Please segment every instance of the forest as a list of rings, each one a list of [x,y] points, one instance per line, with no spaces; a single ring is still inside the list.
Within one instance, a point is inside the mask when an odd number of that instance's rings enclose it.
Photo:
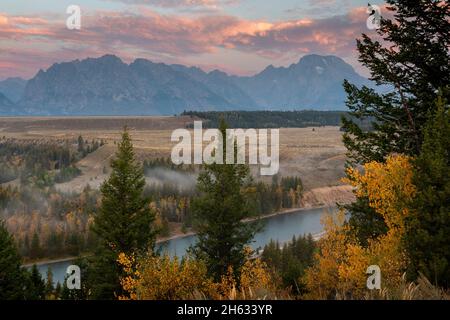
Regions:
[[[309,127],[332,126],[340,126],[342,122],[342,118],[349,118],[353,117],[348,112],[342,111],[328,111],[306,110],[294,110],[292,111],[227,111],[223,112],[219,111],[207,111],[203,112],[193,111],[184,111],[182,115],[199,118],[204,120],[203,127],[208,128],[218,128],[221,119],[224,119],[230,128],[300,128]],[[370,124],[372,119],[359,119],[353,118],[361,127],[367,129],[371,128]]]
[[[94,217],[101,203],[101,192],[86,185],[81,193],[67,193],[59,191],[54,184],[70,180],[77,175],[65,175],[66,179],[60,179],[61,173],[68,169],[80,172],[73,163],[104,145],[103,141],[89,143],[80,137],[71,150],[69,141],[65,142],[64,146],[19,142],[8,141],[0,145],[2,164],[11,166],[18,174],[7,181],[18,179],[18,185],[0,186],[0,216],[5,222],[8,229],[13,235],[20,253],[28,262],[46,258],[56,258],[86,254],[95,247],[96,236],[89,230]],[[143,191],[143,195],[151,200],[151,205],[157,213],[155,222],[159,230],[159,237],[165,237],[171,234],[170,223],[181,224],[182,231],[187,232],[192,229],[192,215],[191,202],[196,195],[195,186],[195,174],[200,169],[192,165],[174,165],[169,158],[145,159],[142,164],[143,170],[149,181]],[[255,181],[249,182],[248,188],[252,194],[252,205],[262,214],[268,214],[290,208],[298,207],[303,189],[300,177],[280,177],[276,176],[270,185]],[[180,178],[189,179],[193,182],[182,186]],[[175,175],[176,180],[168,181],[165,175]]]
[[[48,141],[43,139],[31,140],[22,140],[3,137],[0,141],[0,183],[4,183],[19,179],[21,184],[32,185],[39,187],[46,187],[54,185],[54,183],[60,183],[68,181],[80,174],[80,171],[74,164],[88,154],[95,151],[104,144],[104,141],[98,141],[94,140],[90,142],[84,140],[80,135],[76,141]]]

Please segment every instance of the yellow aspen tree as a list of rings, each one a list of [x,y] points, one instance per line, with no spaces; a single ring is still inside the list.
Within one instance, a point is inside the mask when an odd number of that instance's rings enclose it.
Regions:
[[[305,297],[309,299],[331,299],[335,297],[339,288],[339,283],[340,279],[339,272],[339,266],[346,259],[345,255],[346,247],[348,240],[347,236],[348,226],[344,224],[345,220],[345,214],[341,210],[335,219],[329,215],[325,216],[322,221],[325,231],[324,237],[319,240],[318,245],[319,249],[315,256],[315,264],[306,270],[304,281],[309,292]]]
[[[401,278],[406,268],[407,262],[407,256],[402,244],[402,238],[405,232],[405,227],[404,223],[405,217],[409,214],[408,203],[415,194],[415,188],[412,182],[413,170],[409,157],[401,155],[395,155],[387,158],[386,163],[370,162],[364,166],[364,175],[353,169],[349,173],[353,178],[351,182],[356,189],[358,196],[367,196],[369,200],[369,205],[372,207],[382,216],[385,223],[388,228],[387,233],[369,241],[367,248],[365,248],[365,255],[370,257],[369,263],[378,265],[382,272],[382,277],[385,287],[392,290],[402,282]],[[353,258],[358,259],[360,255]]]
[[[371,162],[365,164],[362,173],[351,167],[348,172],[348,178],[344,181],[354,186],[357,197],[368,197],[369,205],[381,215],[388,228],[387,233],[368,241],[368,245],[364,247],[358,242],[347,224],[341,225],[333,221],[327,221],[325,225],[326,236],[319,242],[319,252],[316,257],[316,264],[307,270],[305,279],[309,292],[308,297],[324,299],[329,298],[364,298],[368,292],[366,285],[367,278],[366,271],[368,266],[375,265],[380,266],[382,277],[382,288],[393,293],[400,284],[407,265],[407,256],[402,244],[402,238],[405,232],[404,218],[409,214],[408,203],[415,193],[415,188],[412,182],[413,169],[409,157],[402,155],[393,155],[388,157],[385,163]]]

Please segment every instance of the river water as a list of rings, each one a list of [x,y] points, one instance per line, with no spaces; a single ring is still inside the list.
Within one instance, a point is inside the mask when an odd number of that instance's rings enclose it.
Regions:
[[[272,239],[277,240],[281,243],[291,240],[294,235],[297,236],[304,235],[309,233],[313,234],[317,234],[323,231],[323,227],[321,223],[321,218],[327,214],[334,214],[337,209],[330,208],[304,209],[270,217],[265,220],[263,229],[255,235],[253,242],[251,245],[255,250],[261,248]],[[195,243],[197,237],[193,235],[177,238],[158,244],[162,252],[166,252],[172,256],[183,256],[188,248]],[[53,274],[54,281],[62,283],[65,277],[67,267],[73,263],[73,261],[63,261],[46,264],[37,265],[44,278],[46,278],[46,272],[50,266]]]

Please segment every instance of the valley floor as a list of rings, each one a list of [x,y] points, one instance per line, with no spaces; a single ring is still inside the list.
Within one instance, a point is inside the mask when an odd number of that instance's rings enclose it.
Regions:
[[[195,119],[186,116],[171,117],[93,117],[33,118],[0,118],[0,137],[26,141],[57,141],[70,140],[75,143],[79,135],[90,142],[92,139],[103,140],[106,144],[77,163],[83,174],[69,182],[56,186],[62,191],[80,191],[88,184],[94,187],[98,187],[107,175],[107,170],[109,162],[116,149],[116,144],[120,139],[121,130],[126,124],[129,128],[138,157],[142,160],[161,157],[170,157],[172,148],[176,143],[171,141],[171,133],[178,128],[184,128]],[[324,127],[292,128],[280,128],[280,167],[279,174],[287,176],[300,176],[306,190],[311,190],[317,188],[341,185],[340,179],[344,176],[345,154],[346,150],[342,142],[342,133],[339,127],[325,126]],[[270,182],[270,177],[265,178]],[[253,168],[255,174],[257,168]]]
[[[72,141],[75,146],[79,135],[88,140],[103,140],[105,144],[76,163],[77,167],[81,170],[81,174],[70,181],[54,185],[58,190],[64,192],[81,192],[87,185],[97,189],[108,176],[110,171],[109,164],[116,150],[122,128],[128,125],[137,156],[141,160],[170,157],[172,148],[176,143],[171,141],[171,135],[174,129],[185,128],[195,119],[187,116],[174,116],[172,117],[90,117],[10,118],[0,118],[0,138],[35,143],[53,141]],[[280,166],[279,175],[284,176],[299,176],[303,182],[304,190],[300,208],[309,208],[334,206],[336,202],[347,203],[354,199],[351,187],[343,184],[340,179],[344,176],[345,154],[346,150],[342,142],[342,133],[339,127],[325,126],[326,127],[292,128],[280,128]],[[159,239],[160,241],[188,235],[190,231],[182,230],[181,223],[170,223],[168,237]],[[259,177],[270,184],[272,177]],[[251,172],[255,175],[259,168],[253,167]],[[19,182],[18,180],[7,183],[13,185]],[[153,177],[148,176],[148,182],[152,182]],[[275,214],[281,214],[292,211],[289,210]],[[180,183],[175,179],[172,183]],[[196,180],[193,179],[192,188]]]

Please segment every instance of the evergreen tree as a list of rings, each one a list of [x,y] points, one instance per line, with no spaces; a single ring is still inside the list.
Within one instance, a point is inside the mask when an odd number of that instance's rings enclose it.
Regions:
[[[29,274],[29,284],[27,292],[27,299],[34,300],[44,300],[45,298],[45,283],[36,265],[34,264]]]
[[[66,236],[65,243],[66,251],[71,255],[77,256],[80,254],[81,244],[81,238],[78,233],[72,232]]]
[[[224,141],[217,147],[223,149],[223,164],[213,163],[204,165],[204,170],[199,174],[197,185],[200,196],[193,200],[194,225],[198,235],[198,241],[193,251],[196,257],[205,261],[209,273],[216,280],[227,273],[229,267],[233,268],[235,279],[239,279],[240,270],[245,260],[244,247],[249,244],[257,230],[257,224],[243,222],[244,219],[254,216],[245,194],[245,185],[249,178],[249,167],[241,164],[225,164],[226,154],[226,147],[227,143],[233,143],[236,156],[236,146],[234,141],[229,141],[226,137],[226,124],[222,121],[220,128]]]
[[[450,109],[440,97],[437,103],[438,109],[434,117],[430,119],[424,130],[424,140],[421,153],[415,162],[414,183],[417,189],[417,194],[412,204],[412,212],[406,221],[407,230],[405,240],[410,260],[409,274],[413,280],[419,271],[437,285],[449,288],[450,284]]]
[[[93,270],[89,270],[92,286],[92,293],[94,298],[103,299],[110,299],[122,293],[120,282],[121,270],[116,261],[119,253],[123,252],[128,255],[141,253],[149,249],[153,249],[155,240],[155,232],[151,226],[156,216],[150,207],[148,198],[143,197],[145,182],[142,166],[137,162],[129,133],[125,127],[115,158],[111,163],[112,172],[108,180],[101,186],[102,202],[99,212],[95,217],[93,229],[99,238],[100,245],[93,262]]]
[[[85,154],[85,143],[81,135],[78,138],[78,146],[77,148],[79,153],[83,155]]]
[[[23,250],[23,255],[25,256],[29,256],[30,254],[30,243],[28,234],[26,234],[24,239]]]
[[[88,260],[85,258],[78,258],[73,264],[80,266],[81,277],[82,281],[81,282],[81,289],[68,289],[67,284],[68,274],[65,278],[61,286],[60,298],[63,300],[84,300],[88,299],[89,295],[89,288],[90,282],[84,280],[84,275],[88,274],[89,269]]]
[[[19,255],[12,236],[9,234],[3,222],[0,220],[0,300],[16,300],[25,298],[26,273],[21,266],[21,258]]]
[[[261,258],[280,278],[283,284],[283,287],[290,288],[294,294],[299,295],[305,292],[304,284],[300,280],[304,274],[306,269],[312,265],[314,260],[314,255],[317,245],[310,234],[308,236],[304,236],[297,238],[294,236],[291,242],[285,243],[281,249],[279,243],[272,240],[265,246],[261,256]]]
[[[344,120],[343,127],[346,132],[344,141],[352,159],[360,162],[383,161],[387,155],[393,152],[415,155],[419,153],[423,136],[420,130],[427,120],[430,110],[434,111],[436,107],[434,103],[440,89],[444,90],[443,95],[446,100],[450,99],[450,54],[448,49],[450,44],[450,24],[449,20],[450,4],[439,0],[419,1],[388,0],[389,8],[394,14],[394,20],[381,18],[381,28],[376,31],[385,42],[371,39],[366,33],[356,42],[359,53],[359,61],[370,70],[371,77],[377,84],[390,86],[390,92],[384,94],[378,93],[366,87],[360,89],[346,81],[344,87],[347,93],[347,104],[353,116],[358,119],[365,118],[373,118],[373,130],[369,132],[362,130],[350,120]]]
[[[30,257],[33,258],[40,258],[42,254],[42,250],[40,246],[40,242],[39,237],[37,233],[34,233],[31,243],[30,252]]]
[[[373,161],[383,161],[391,153],[401,153],[414,156],[419,154],[423,138],[422,128],[427,121],[430,111],[434,112],[436,108],[434,102],[441,88],[445,99],[450,99],[450,57],[448,48],[450,43],[449,2],[440,0],[418,1],[387,0],[389,10],[393,12],[394,20],[381,18],[381,27],[377,30],[378,36],[384,41],[372,39],[364,33],[357,41],[357,48],[359,52],[359,61],[368,68],[371,74],[371,79],[388,89],[386,93],[380,93],[367,87],[358,88],[345,80],[344,87],[347,93],[347,105],[350,110],[350,118],[343,118],[344,143],[348,151],[349,162],[352,164]],[[354,203],[344,207],[353,214],[350,223],[362,243],[366,243],[368,237],[377,235],[386,229],[382,218],[368,206],[368,199],[359,199]],[[372,130],[363,129],[355,120],[371,120]],[[366,225],[364,221],[370,221],[371,226]]]
[[[356,197],[355,202],[348,205],[341,206],[351,212],[348,223],[352,227],[350,231],[356,236],[359,241],[363,246],[367,246],[368,240],[377,238],[381,235],[386,233],[388,229],[383,219],[379,213],[373,208],[369,206],[369,200],[365,197]]]
[[[55,299],[59,299],[61,295],[62,291],[62,288],[60,282],[58,281],[55,288],[54,293]]]
[[[46,299],[52,299],[54,298],[53,293],[54,295],[54,290],[53,273],[51,268],[50,266],[47,270],[45,285],[45,291]]]

